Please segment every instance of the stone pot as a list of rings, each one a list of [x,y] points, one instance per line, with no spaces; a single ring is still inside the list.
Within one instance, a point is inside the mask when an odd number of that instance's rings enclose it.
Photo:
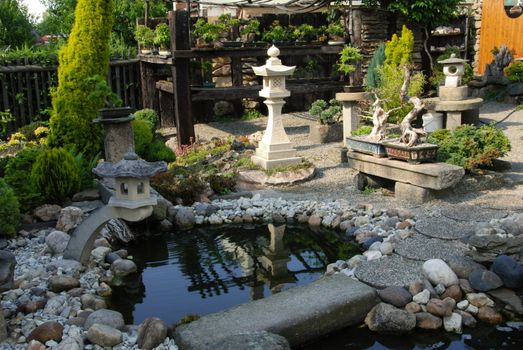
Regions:
[[[366,154],[372,155],[372,156],[381,158],[386,156],[385,148],[381,142],[374,142],[367,139],[367,136],[352,136],[346,138],[348,147],[353,151]]]
[[[422,162],[431,162],[436,160],[437,152],[439,146],[434,144],[424,143],[413,146],[410,147],[397,141],[395,142],[384,142],[385,152],[389,158],[397,159],[406,161],[413,164],[418,164]]]
[[[310,126],[310,131],[309,136],[312,142],[317,143],[321,143],[338,142],[342,141],[343,137],[343,128],[342,124],[338,123],[331,124],[319,124]]]

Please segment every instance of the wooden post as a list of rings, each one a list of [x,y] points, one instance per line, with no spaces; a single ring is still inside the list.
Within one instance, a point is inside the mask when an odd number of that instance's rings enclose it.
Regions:
[[[151,64],[140,60],[141,93],[142,95],[142,108],[150,108],[158,111],[158,100],[156,97],[156,78],[155,67]]]
[[[190,62],[189,58],[177,58],[172,69],[175,119],[177,130],[177,139],[178,145],[186,145],[195,141],[195,135],[192,112],[192,107],[190,81]],[[189,12],[184,10],[178,10],[176,11],[169,11],[169,24],[171,35],[171,47],[173,51],[180,50],[190,50],[189,25]]]
[[[362,47],[362,25],[361,18],[362,14],[360,9],[353,9],[352,12],[352,36],[351,40],[354,40],[351,44],[355,47],[360,48]],[[356,70],[354,76],[354,85],[363,85],[363,77],[362,62],[358,62],[356,66]]]

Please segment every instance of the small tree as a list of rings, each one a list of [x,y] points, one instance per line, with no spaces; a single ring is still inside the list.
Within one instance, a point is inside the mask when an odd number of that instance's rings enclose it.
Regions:
[[[33,27],[32,20],[25,6],[18,0],[0,0],[0,47],[4,46],[19,47],[25,44],[30,44],[34,42],[34,37],[32,33]]]
[[[79,0],[76,8],[75,21],[67,45],[62,48],[59,53],[58,86],[53,95],[53,111],[50,121],[51,131],[49,137],[49,143],[53,146],[74,146],[79,151],[90,157],[98,153],[102,143],[102,132],[100,126],[92,122],[98,115],[100,110],[104,105],[104,99],[110,92],[105,79],[107,74],[109,59],[109,42],[112,25],[113,0]]]

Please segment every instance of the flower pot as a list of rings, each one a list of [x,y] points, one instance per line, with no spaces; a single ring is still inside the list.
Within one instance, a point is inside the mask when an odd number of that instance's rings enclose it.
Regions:
[[[350,149],[356,152],[368,154],[373,156],[382,158],[386,156],[385,148],[381,141],[379,142],[375,142],[368,140],[368,136],[351,136],[346,139],[347,144]]]
[[[338,123],[331,124],[323,124],[311,125],[309,135],[310,140],[314,143],[320,143],[339,142],[343,140],[343,125]]]
[[[144,55],[148,55],[152,54],[152,50],[148,49],[142,49],[141,48],[140,53]]]
[[[417,164],[424,162],[430,162],[435,160],[437,155],[437,150],[439,146],[434,144],[424,143],[413,146],[408,146],[398,141],[392,142],[383,142],[387,156],[390,158],[402,160],[406,161],[410,163]]]
[[[161,56],[171,56],[171,52],[168,50],[164,50],[160,49],[158,53]]]

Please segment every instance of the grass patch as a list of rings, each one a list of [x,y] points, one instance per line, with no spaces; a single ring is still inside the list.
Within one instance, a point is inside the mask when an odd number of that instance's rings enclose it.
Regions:
[[[279,173],[291,171],[295,171],[303,169],[307,169],[313,166],[314,165],[310,162],[306,160],[302,160],[302,162],[283,167],[278,167],[265,171],[267,175],[271,176],[276,174]]]

